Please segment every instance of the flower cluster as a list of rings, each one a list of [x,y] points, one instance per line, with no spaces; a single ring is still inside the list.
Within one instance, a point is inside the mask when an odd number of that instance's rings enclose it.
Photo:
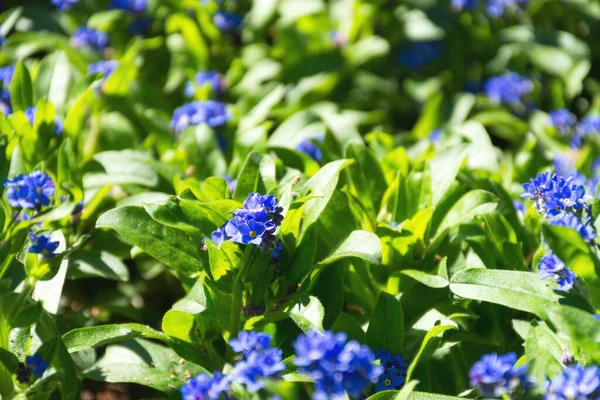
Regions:
[[[171,126],[175,131],[179,133],[189,126],[197,125],[205,123],[211,127],[218,127],[223,125],[231,118],[226,108],[226,103],[210,100],[208,101],[198,101],[185,104],[175,110],[171,122]]]
[[[539,173],[536,178],[531,179],[531,183],[524,184],[523,188],[527,191],[520,196],[535,201],[535,207],[538,212],[543,214],[548,218],[558,219],[563,217],[566,211],[577,210],[585,206],[585,189],[583,185],[579,185],[573,182],[574,178],[571,176],[565,179],[561,175],[554,174],[551,176],[549,172],[544,173]]]
[[[443,48],[441,42],[437,41],[421,41],[419,42],[413,42],[405,43],[400,49],[398,57],[398,60],[401,66],[411,69],[416,70],[420,69],[436,59],[440,57]]]
[[[88,67],[88,74],[101,74],[105,79],[109,77],[118,67],[118,61],[114,60],[109,60],[107,61],[100,61],[96,63],[90,64]]]
[[[573,229],[578,232],[584,241],[589,243],[593,241],[597,235],[595,230],[591,223],[592,222],[591,217],[588,216],[583,222],[576,216],[572,214],[567,214],[562,219],[551,221],[550,224],[553,225],[569,227]]]
[[[533,83],[532,81],[513,72],[510,72],[505,74],[490,78],[484,85],[484,91],[489,98],[496,102],[507,104],[519,104],[524,96],[533,91]]]
[[[316,161],[320,163],[322,160],[322,152],[318,145],[314,141],[323,142],[324,136],[321,134],[311,138],[307,138],[302,141],[297,145],[296,150],[305,154],[312,158]]]
[[[38,377],[41,377],[48,367],[48,363],[45,362],[40,354],[37,354],[33,356],[26,356],[25,364],[28,370],[34,375]]]
[[[223,32],[228,33],[234,32],[240,29],[243,23],[243,16],[236,14],[228,12],[222,11],[217,11],[213,17],[213,22],[218,29]]]
[[[376,358],[380,360],[380,365],[384,368],[384,372],[380,377],[375,387],[376,392],[387,390],[397,390],[404,385],[406,378],[407,366],[408,366],[403,357],[400,355],[393,356],[390,351],[382,351],[380,350],[375,353]]]
[[[527,365],[516,367],[517,355],[513,352],[500,356],[496,353],[486,354],[472,366],[469,373],[471,386],[478,389],[484,396],[489,396],[500,397],[506,395],[511,395],[528,389],[533,384],[527,376]]]
[[[573,131],[577,123],[577,117],[572,113],[566,109],[562,108],[553,111],[549,113],[549,119],[552,126],[555,127],[558,132],[563,135],[567,134]]]
[[[47,175],[37,170],[27,175],[20,175],[11,180],[8,179],[4,181],[4,185],[7,189],[8,202],[11,207],[38,210],[43,206],[49,205],[56,189],[53,180]]]
[[[73,47],[78,48],[88,47],[98,52],[102,52],[108,44],[108,37],[106,33],[88,27],[82,26],[76,30],[71,39],[71,43]]]
[[[186,83],[185,90],[185,95],[188,97],[194,97],[196,91],[196,87],[202,87],[208,85],[211,89],[211,90],[217,94],[222,94],[225,90],[225,82],[222,75],[216,71],[209,71],[205,72],[198,72],[195,76],[194,82],[190,81]]]
[[[549,383],[546,394],[544,398],[546,400],[592,399],[600,398],[600,369],[595,365],[587,368],[578,365],[565,368],[561,374],[557,376]]]
[[[295,355],[294,364],[299,367],[299,371],[306,374],[314,381],[315,391],[312,399],[343,398],[345,392],[351,397],[362,398],[362,393],[369,384],[376,383],[384,372],[384,366],[374,364],[375,356],[369,348],[352,340],[348,341],[345,333],[334,333],[326,331],[322,334],[316,331],[312,331],[307,334],[300,335],[294,343]]]
[[[541,279],[551,278],[555,280],[559,286],[558,286],[557,290],[565,291],[569,291],[573,286],[576,276],[554,253],[548,256],[541,257],[540,262],[537,267],[540,271]]]
[[[72,6],[79,2],[79,0],[51,0],[51,4],[57,7],[58,10],[63,11],[70,9]]]
[[[36,107],[29,107],[24,112],[30,124],[33,126],[35,121],[36,111]],[[63,129],[63,123],[57,118],[55,118],[55,132],[57,135],[62,133]]]
[[[59,245],[59,241],[52,241],[52,237],[48,235],[40,234],[36,234],[30,231],[29,238],[32,244],[29,248],[30,253],[42,254],[46,258],[53,258],[56,254],[55,252]]]
[[[10,85],[14,74],[15,66],[6,66],[1,68],[0,69],[0,82],[1,80],[0,89],[0,111],[6,115],[10,114],[12,112],[12,108],[10,94]]]
[[[147,7],[147,0],[111,0],[109,7],[111,9],[117,9],[134,12],[140,13],[145,11]]]
[[[235,364],[229,374],[223,375],[216,370],[211,377],[205,373],[198,375],[181,388],[183,400],[212,399],[217,399],[222,396],[228,398],[227,392],[232,382],[244,385],[248,391],[254,393],[264,388],[264,379],[274,377],[286,368],[282,361],[282,350],[270,346],[271,336],[261,332],[241,331],[237,339],[230,340],[230,345],[235,352],[241,353],[242,359]]]
[[[508,7],[516,7],[521,6],[526,4],[528,0],[488,0],[485,7],[486,12],[490,17],[494,18],[498,18],[502,16]],[[460,10],[471,10],[475,8],[477,4],[478,0],[452,0],[452,6]]]
[[[235,211],[232,219],[228,221],[221,227],[212,233],[211,239],[219,244],[227,240],[237,243],[244,244],[252,244],[258,246],[262,251],[266,251],[275,247],[275,231],[281,224],[283,217],[281,213],[283,209],[278,203],[278,199],[272,195],[263,196],[257,193],[250,193],[248,197],[245,201],[242,208]]]
[[[591,116],[584,117],[578,124],[575,129],[575,133],[572,138],[571,142],[571,146],[577,148],[581,147],[583,143],[585,137],[600,133],[600,115],[589,115]]]

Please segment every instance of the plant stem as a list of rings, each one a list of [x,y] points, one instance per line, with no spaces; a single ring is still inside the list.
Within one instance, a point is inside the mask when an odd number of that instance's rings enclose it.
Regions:
[[[230,338],[236,338],[240,329],[240,324],[242,304],[243,294],[243,284],[241,280],[240,274],[236,280],[234,285],[233,296],[232,314],[231,318],[232,322],[232,326],[230,334]]]

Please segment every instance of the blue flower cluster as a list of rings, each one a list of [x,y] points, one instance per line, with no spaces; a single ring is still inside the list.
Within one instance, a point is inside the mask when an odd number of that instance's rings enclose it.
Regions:
[[[574,178],[571,176],[565,179],[561,176],[556,174],[550,175],[550,171],[543,173],[539,173],[536,178],[531,179],[531,183],[524,184],[523,188],[527,191],[520,196],[535,201],[535,207],[538,212],[543,214],[548,218],[558,219],[563,217],[566,211],[578,210],[583,207],[588,207],[585,203],[585,189],[583,185],[579,185],[573,182]]]
[[[29,107],[24,112],[29,122],[32,126],[34,125],[36,112],[36,107]],[[57,135],[62,133],[63,129],[63,125],[62,121],[57,118],[55,118],[55,132]]]
[[[69,9],[74,5],[80,1],[78,0],[51,0],[51,4],[52,4],[57,7],[58,10],[64,11]]]
[[[584,241],[589,243],[593,241],[597,235],[595,230],[591,223],[592,221],[591,217],[588,216],[583,222],[576,216],[572,214],[567,214],[562,219],[551,221],[550,224],[553,225],[569,227],[573,229],[578,232]]]
[[[118,67],[118,61],[114,60],[110,60],[106,61],[100,61],[96,63],[90,64],[88,67],[88,74],[101,74],[105,79],[109,77]]]
[[[6,66],[1,68],[0,69],[0,82],[1,80],[0,89],[0,111],[6,115],[12,114],[12,107],[10,95],[10,85],[14,74],[15,66]]]
[[[550,255],[541,257],[540,262],[537,267],[540,271],[541,279],[551,278],[557,282],[558,286],[557,290],[568,291],[572,289],[576,276],[554,253]]]
[[[495,18],[501,17],[505,13],[506,8],[513,7],[513,8],[524,5],[526,4],[528,0],[488,0],[485,7],[486,12],[490,17]],[[452,6],[460,10],[471,10],[475,8],[479,0],[452,0]]]
[[[33,356],[26,356],[25,364],[27,368],[34,376],[41,377],[48,367],[48,363],[45,362],[40,354],[37,354]]]
[[[194,82],[190,81],[187,82],[185,88],[185,95],[188,97],[194,97],[197,87],[202,87],[208,85],[214,93],[219,94],[224,93],[226,86],[223,77],[219,72],[215,71],[209,71],[205,72],[198,72],[195,76]]]
[[[244,203],[242,208],[233,212],[233,218],[225,223],[224,225],[212,233],[211,239],[219,244],[227,240],[237,243],[244,244],[252,244],[258,246],[262,251],[266,251],[275,247],[275,231],[281,224],[283,217],[281,213],[283,209],[278,203],[278,199],[273,195],[263,196],[257,193],[250,193]]]
[[[243,16],[236,14],[228,12],[222,11],[217,11],[213,17],[213,22],[218,29],[223,32],[228,33],[234,32],[240,29],[243,23]]]
[[[108,44],[108,37],[106,33],[84,26],[77,28],[71,39],[72,46],[78,49],[84,47],[88,47],[98,52],[102,52]]]
[[[553,111],[549,113],[549,118],[551,125],[555,127],[560,134],[564,135],[568,134],[573,131],[577,123],[577,117],[567,109],[562,108]]]
[[[305,154],[312,158],[316,161],[320,163],[322,162],[322,152],[319,146],[314,142],[317,141],[322,143],[324,139],[324,134],[320,134],[312,138],[307,138],[302,141],[297,145],[296,150]]]
[[[500,356],[496,353],[486,354],[472,366],[469,373],[471,386],[478,389],[485,396],[501,397],[505,395],[512,395],[522,391],[526,391],[533,384],[527,376],[527,365],[516,367],[517,355],[513,352]]]
[[[419,42],[409,42],[404,44],[400,49],[398,59],[400,65],[410,69],[417,70],[422,68],[431,62],[440,57],[443,49],[441,41],[421,41]]]
[[[577,148],[581,147],[583,143],[585,137],[593,135],[597,135],[600,131],[600,115],[589,115],[591,116],[584,117],[579,123],[575,129],[575,133],[573,137],[572,136],[571,146]]]
[[[109,7],[111,9],[117,9],[134,12],[140,13],[145,11],[147,7],[147,0],[111,0]]]
[[[496,102],[507,104],[517,104],[521,102],[524,96],[533,91],[533,82],[530,80],[514,72],[511,72],[490,78],[484,85],[484,91],[489,98]]]
[[[8,202],[11,207],[38,210],[43,206],[47,206],[51,203],[51,198],[54,194],[56,189],[53,180],[47,175],[37,170],[27,175],[20,175],[11,180],[8,179],[4,181],[4,185],[7,189]]]
[[[52,238],[50,236],[42,234],[36,234],[30,231],[29,238],[32,244],[29,248],[30,253],[42,254],[45,258],[53,258],[56,254],[55,252],[59,245],[59,241],[52,241]]]
[[[300,372],[308,375],[314,383],[315,390],[312,396],[313,400],[344,398],[346,392],[350,397],[363,398],[362,392],[372,383],[376,383],[384,372],[384,366],[374,364],[375,356],[369,348],[352,340],[348,341],[345,333],[334,333],[327,331],[322,334],[316,331],[312,331],[307,334],[300,335],[294,343],[295,354],[294,364],[299,367]]]
[[[595,365],[587,368],[578,365],[568,367],[563,370],[562,374],[557,376],[549,383],[544,400],[561,400],[580,399],[584,400],[589,399],[596,399],[600,398],[600,369]]]
[[[223,375],[216,370],[211,377],[205,373],[198,375],[181,388],[183,400],[216,399],[222,397],[229,398],[227,391],[232,382],[243,384],[249,392],[255,393],[264,387],[264,379],[275,377],[286,368],[282,361],[282,350],[270,346],[271,336],[261,332],[241,331],[237,339],[230,340],[230,345],[234,351],[242,355],[242,359],[234,365],[229,374]]]
[[[408,364],[405,362],[404,358],[400,355],[393,356],[390,351],[382,351],[380,350],[375,353],[376,358],[380,360],[380,364],[384,369],[384,373],[380,376],[375,388],[376,392],[387,390],[396,390],[404,385],[406,378],[405,379]]]
[[[219,127],[225,124],[230,119],[230,115],[226,108],[226,103],[210,100],[208,101],[198,101],[185,104],[175,110],[171,122],[171,126],[175,131],[179,133],[189,126],[197,125],[205,123],[211,127]]]

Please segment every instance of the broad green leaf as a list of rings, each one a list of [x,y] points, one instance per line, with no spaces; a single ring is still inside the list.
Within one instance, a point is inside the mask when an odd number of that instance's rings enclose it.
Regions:
[[[167,337],[164,333],[154,330],[144,325],[133,323],[127,323],[125,324],[113,324],[96,326],[80,328],[69,331],[62,338],[64,343],[70,353],[72,353],[91,348],[99,347],[133,338],[140,337],[165,341]]]
[[[252,151],[247,157],[242,167],[238,176],[236,187],[233,194],[233,199],[239,202],[245,201],[249,193],[256,192],[265,186],[262,185],[260,173],[260,166],[262,159],[262,155],[256,151]]]
[[[21,60],[17,63],[11,83],[10,87],[11,101],[13,111],[25,111],[28,107],[32,107],[34,104],[32,83],[29,71],[25,65],[24,61]]]
[[[568,336],[573,342],[573,343],[592,356],[596,363],[600,362],[600,321],[596,320],[593,314],[582,310],[567,306],[553,306],[547,312],[549,321],[556,327],[558,331]]]
[[[110,210],[99,217],[96,228],[111,228],[121,235],[127,241],[143,250],[160,261],[180,271],[195,272],[202,270],[202,266],[197,246],[191,238],[183,231],[163,225],[153,220],[141,207],[128,206]]]
[[[381,263],[382,255],[381,243],[378,237],[373,233],[358,230],[360,231],[354,231],[325,258],[318,263],[321,265],[326,265],[345,258],[359,258],[373,264],[377,264]]]
[[[400,301],[393,296],[385,292],[381,292],[377,301],[375,309],[370,319],[369,326],[366,333],[366,344],[375,350],[390,350],[394,355],[401,354],[404,350],[404,318]]]
[[[325,311],[319,300],[315,297],[311,296],[306,296],[301,298],[299,302],[288,311],[289,316],[290,316],[302,331],[307,332],[315,330],[323,332],[323,324],[322,326]]]
[[[227,168],[227,163],[219,146],[215,132],[206,123],[186,128],[181,134],[180,139],[181,145],[180,145],[186,156],[187,163],[194,168],[194,176],[199,179],[204,179],[210,176],[222,176],[226,174]]]
[[[542,318],[546,318],[550,305],[561,303],[577,303],[579,299],[568,293],[559,293],[554,290],[556,284],[547,280],[541,280],[538,273],[480,269],[466,269],[454,275],[450,282],[450,290],[460,297],[494,303],[515,309],[532,313]]]
[[[400,274],[408,276],[413,279],[421,283],[426,286],[433,288],[443,288],[449,286],[449,281],[443,277],[438,275],[431,274],[423,271],[417,270],[407,270],[409,269],[400,271]]]
[[[221,245],[217,245],[214,241],[209,240],[205,242],[208,249],[211,273],[214,280],[218,280],[227,274],[227,272],[241,267],[243,257],[243,253],[239,246],[235,243],[228,241],[223,242]]]
[[[69,262],[68,277],[75,279],[79,278],[98,277],[111,280],[122,281],[129,281],[129,272],[126,265],[116,256],[106,251],[92,250],[85,250],[81,249],[73,253],[69,257]]]
[[[44,58],[41,63],[34,84],[36,93],[38,97],[45,97],[53,104],[60,113],[62,113],[67,102],[74,77],[74,70],[69,62],[67,55],[64,51],[60,51],[51,54]]]
[[[244,116],[239,123],[239,130],[242,132],[246,132],[264,122],[273,108],[285,97],[286,89],[284,85],[280,84],[275,87],[261,99],[261,101],[248,112]]]
[[[434,206],[438,204],[438,203],[446,193],[454,181],[463,162],[467,155],[469,150],[467,145],[460,145],[441,152],[431,160],[431,170],[432,204]]]
[[[563,351],[567,350],[555,334],[542,322],[537,326],[532,326],[525,341],[525,354],[530,365],[527,373],[537,381],[543,381],[548,376],[555,376],[561,372],[563,367],[562,360]],[[537,393],[544,393],[543,388],[538,388]]]
[[[346,150],[346,158],[356,160],[356,163],[347,168],[350,177],[355,188],[356,195],[370,212],[374,216],[378,211],[380,207],[382,198],[385,192],[387,185],[383,171],[380,164],[372,150],[362,145],[354,144],[349,144]]]
[[[93,156],[94,160],[100,163],[104,168],[107,173],[89,173],[84,176],[84,187],[99,187],[107,185],[130,184],[134,184],[151,187],[157,186],[159,181],[159,176],[157,172],[151,164],[151,161],[147,154],[131,150],[125,150],[121,151],[109,151],[98,153]]]
[[[349,340],[355,340],[361,343],[365,343],[365,333],[359,321],[351,315],[341,311],[331,328],[332,332],[342,332],[347,334]]]
[[[165,30],[167,34],[171,35],[175,33],[180,33],[185,43],[185,50],[190,53],[194,60],[194,65],[201,70],[207,68],[210,54],[207,44],[202,35],[196,22],[184,13],[177,13],[169,16],[165,24]]]

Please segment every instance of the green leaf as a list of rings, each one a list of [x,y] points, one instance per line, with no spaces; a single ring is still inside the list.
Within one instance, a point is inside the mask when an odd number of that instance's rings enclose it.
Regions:
[[[198,248],[192,239],[183,231],[163,225],[153,220],[141,207],[128,206],[110,210],[99,217],[96,224],[96,228],[110,228],[114,230],[130,243],[140,248],[160,261],[178,270],[186,272],[197,272],[202,270]]]
[[[154,187],[158,185],[159,181],[159,175],[151,164],[151,160],[149,156],[141,152],[130,150],[125,150],[121,151],[109,151],[98,153],[93,156],[94,160],[100,163],[104,168],[106,173],[92,173],[84,175],[84,185],[86,188],[91,187],[100,187],[105,185],[134,184],[150,187]]]
[[[307,332],[314,330],[324,332],[323,325],[322,326],[325,311],[319,300],[313,296],[305,296],[300,299],[300,301],[288,311],[289,316],[290,316],[302,331]]]
[[[426,286],[433,288],[444,288],[449,285],[449,281],[443,277],[438,275],[430,274],[426,272],[418,270],[401,270],[400,274],[408,276],[413,279],[421,283]]]
[[[406,380],[409,381],[413,376],[413,374],[418,366],[426,364],[431,356],[431,348],[435,348],[444,331],[459,329],[453,325],[440,325],[434,327],[427,332],[419,350],[413,359],[407,371]]]
[[[338,316],[331,328],[332,332],[342,332],[347,334],[349,340],[355,340],[361,343],[365,343],[365,333],[359,321],[355,318],[347,313],[341,312]]]
[[[246,113],[239,123],[239,131],[246,132],[264,122],[273,108],[283,99],[286,93],[285,85],[281,84],[276,86],[267,94],[263,97],[259,103]]]
[[[379,296],[373,313],[370,319],[369,326],[366,333],[366,344],[375,350],[390,350],[394,355],[401,354],[404,350],[404,319],[401,304],[394,296],[385,292],[381,292]]]
[[[373,151],[365,146],[356,144],[349,144],[346,150],[346,158],[356,160],[356,163],[352,165],[347,169],[358,197],[372,215],[376,214],[380,207],[383,196],[386,190],[387,185],[382,168]]]
[[[382,250],[379,238],[374,233],[358,230],[353,232],[340,244],[325,258],[318,263],[321,265],[326,265],[345,258],[358,258],[373,264],[377,264],[381,263],[382,255]]]
[[[56,107],[59,112],[62,112],[66,104],[72,87],[72,83],[74,76],[73,70],[66,54],[64,51],[58,51],[49,55],[42,60],[34,83],[36,95],[41,98],[45,97]]]
[[[98,277],[111,280],[120,281],[129,281],[129,272],[126,265],[117,257],[107,251],[91,250],[79,250],[69,255],[69,262],[68,277],[74,279],[81,278]]]
[[[17,63],[11,83],[10,87],[11,101],[12,107],[14,112],[19,111],[25,111],[28,107],[32,107],[34,105],[32,84],[31,77],[25,64],[22,60]]]
[[[138,337],[156,339],[164,341],[168,338],[164,333],[154,330],[144,325],[133,323],[127,323],[125,324],[112,324],[80,328],[69,331],[62,338],[65,345],[70,353],[72,353],[87,349],[106,345]]]
[[[480,269],[466,269],[454,275],[450,282],[450,290],[460,297],[494,303],[515,309],[532,313],[542,318],[546,317],[549,307],[554,304],[570,302],[575,303],[577,298],[568,293],[558,293],[554,291],[556,284],[547,280],[541,280],[538,273]]]
[[[0,366],[4,366],[8,372],[15,373],[17,370],[19,362],[16,356],[14,355],[10,352],[4,349],[0,348]]]
[[[260,167],[262,156],[258,151],[251,151],[248,155],[238,175],[236,187],[233,194],[233,199],[239,202],[245,201],[249,193],[256,192],[265,187],[261,184]]]
[[[582,310],[567,306],[553,306],[547,312],[549,321],[562,333],[570,338],[572,342],[586,352],[589,353],[596,363],[600,362],[600,321],[596,320],[593,314]]]
[[[244,255],[239,246],[235,243],[228,241],[223,242],[220,246],[209,239],[206,243],[209,254],[209,260],[211,272],[214,279],[217,280],[226,275],[228,271],[231,271],[240,267]]]
[[[454,181],[463,162],[467,155],[469,150],[467,145],[460,145],[441,152],[431,160],[432,207],[438,204],[438,203],[446,193]]]

